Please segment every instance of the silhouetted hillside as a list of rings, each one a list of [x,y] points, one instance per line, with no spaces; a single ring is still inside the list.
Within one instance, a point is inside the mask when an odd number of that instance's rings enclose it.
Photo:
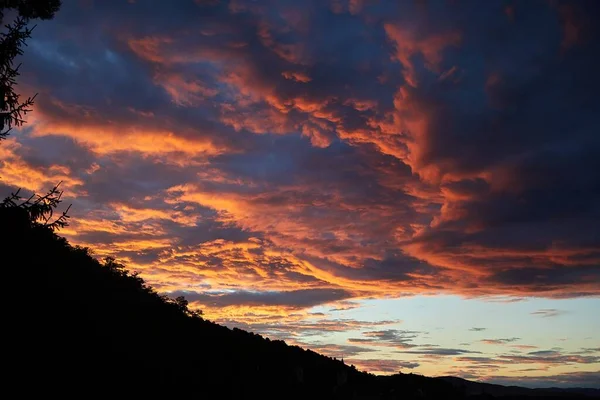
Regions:
[[[34,395],[88,398],[103,394],[115,397],[131,393],[137,398],[143,396],[172,398],[181,395],[192,398],[219,398],[262,399],[266,398],[395,399],[450,399],[463,398],[463,390],[446,381],[411,374],[380,377],[358,371],[337,360],[237,329],[231,329],[212,323],[189,311],[184,300],[172,301],[158,294],[138,277],[110,259],[104,264],[91,257],[87,249],[72,246],[49,228],[31,221],[30,211],[17,207],[0,207],[1,248],[5,293],[9,294],[4,303],[5,314],[3,354],[6,390],[16,390],[20,398]]]

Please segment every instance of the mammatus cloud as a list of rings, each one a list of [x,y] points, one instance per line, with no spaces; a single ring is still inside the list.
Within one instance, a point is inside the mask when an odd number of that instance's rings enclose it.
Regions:
[[[149,2],[68,2],[53,21],[39,25],[24,57],[20,87],[25,95],[39,91],[38,102],[27,127],[0,145],[0,187],[7,193],[18,188],[40,192],[62,180],[66,198],[73,203],[73,224],[62,232],[77,244],[92,246],[97,256],[114,256],[136,270],[162,293],[184,293],[212,319],[240,324],[270,334],[293,336],[291,332],[350,331],[348,339],[416,352],[415,356],[459,356],[467,351],[453,348],[412,348],[411,334],[392,327],[355,329],[349,322],[314,324],[307,309],[322,304],[342,314],[362,299],[397,297],[425,293],[513,299],[528,297],[568,298],[600,295],[600,242],[597,233],[600,211],[600,150],[597,93],[600,89],[598,28],[591,22],[599,7],[597,2],[520,3],[507,7],[486,2],[465,9],[447,1],[428,6],[418,2],[316,1],[283,1],[165,2],[159,10]],[[538,310],[534,316],[556,316],[558,310]],[[398,363],[379,366],[380,371],[397,369]]]

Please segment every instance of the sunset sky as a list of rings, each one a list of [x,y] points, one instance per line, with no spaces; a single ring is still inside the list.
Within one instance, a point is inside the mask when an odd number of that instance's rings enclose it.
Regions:
[[[73,243],[91,247],[97,257],[113,256],[135,270],[162,294],[183,295],[209,319],[301,345],[375,373],[413,372],[533,386],[600,386],[600,27],[600,2],[527,1],[225,0],[65,0],[54,20],[38,22],[23,56],[18,90],[24,95],[39,93],[27,125],[0,143],[0,197],[16,190],[43,192],[61,180],[66,204],[72,203],[72,224],[60,232]]]

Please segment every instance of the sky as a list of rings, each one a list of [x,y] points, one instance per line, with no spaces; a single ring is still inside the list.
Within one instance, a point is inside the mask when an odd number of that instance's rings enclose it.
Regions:
[[[60,232],[74,244],[89,246],[97,257],[113,256],[140,275],[161,293],[183,295],[209,319],[312,349],[374,373],[411,372],[531,386],[600,386],[600,124],[599,25],[592,23],[600,14],[600,1],[567,1],[203,0],[154,1],[134,0],[65,0],[54,20],[38,22],[21,62],[19,90],[24,96],[39,93],[27,124],[0,144],[0,195],[22,188],[26,193],[46,191],[61,180],[66,205],[72,203],[71,224]]]

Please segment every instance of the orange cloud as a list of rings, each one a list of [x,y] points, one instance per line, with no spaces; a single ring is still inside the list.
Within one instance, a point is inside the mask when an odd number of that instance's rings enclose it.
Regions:
[[[460,43],[461,37],[459,33],[453,32],[426,36],[422,38],[417,38],[414,32],[393,24],[388,23],[384,25],[385,31],[389,38],[395,43],[396,51],[395,58],[402,64],[405,69],[404,77],[409,85],[413,87],[418,87],[418,81],[414,71],[415,65],[412,59],[415,55],[419,54],[423,56],[425,61],[425,66],[432,71],[437,71],[442,58],[442,50],[449,46],[456,46]]]
[[[0,147],[0,179],[4,184],[23,189],[25,192],[42,193],[62,181],[66,196],[72,196],[77,194],[78,188],[84,182],[79,178],[74,176],[73,172],[69,167],[62,165],[52,165],[44,169],[32,166],[23,160],[15,151],[23,146],[14,137],[3,141]]]
[[[52,100],[51,105],[54,110],[60,110],[60,117],[43,108],[30,121],[33,128],[33,136],[46,136],[50,135],[67,136],[84,145],[99,154],[108,154],[121,151],[128,151],[139,152],[149,155],[156,155],[168,153],[180,153],[197,155],[201,154],[212,155],[226,151],[210,139],[200,134],[195,137],[191,135],[184,136],[179,132],[166,128],[152,128],[157,117],[142,115],[143,120],[136,122],[113,121],[104,119],[97,110],[64,103],[57,100]]]
[[[301,72],[285,71],[281,73],[286,79],[293,80],[299,82],[306,83],[311,81],[312,80],[309,76],[304,73]]]
[[[218,92],[216,89],[208,87],[201,81],[193,78],[187,78],[179,74],[172,73],[166,74],[158,73],[155,77],[155,82],[159,85],[165,88],[176,104],[183,106],[197,106],[205,99],[215,96]]]

